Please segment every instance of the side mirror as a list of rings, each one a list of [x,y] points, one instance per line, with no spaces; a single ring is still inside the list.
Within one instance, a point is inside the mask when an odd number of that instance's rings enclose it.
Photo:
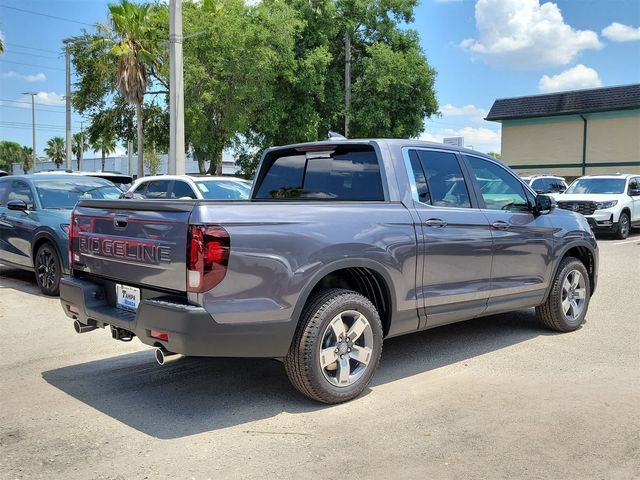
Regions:
[[[551,197],[547,195],[537,195],[535,201],[534,214],[539,215],[547,214],[556,208],[556,201]]]
[[[12,200],[7,202],[7,208],[10,210],[17,211],[21,211],[25,212],[28,211],[28,205],[22,200]]]
[[[629,195],[633,197],[638,196],[640,196],[640,190],[636,189],[632,189],[629,191]]]

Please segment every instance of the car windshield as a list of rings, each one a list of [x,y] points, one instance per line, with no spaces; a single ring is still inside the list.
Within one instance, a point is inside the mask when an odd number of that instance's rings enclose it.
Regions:
[[[624,192],[625,184],[625,179],[621,178],[582,178],[574,181],[565,193],[568,194],[619,194]]]
[[[222,200],[243,200],[248,199],[251,188],[251,184],[247,182],[227,180],[210,180],[208,181],[196,181],[198,188],[205,199]]]
[[[84,199],[118,199],[122,192],[110,182],[100,179],[78,178],[71,179],[51,179],[35,181],[35,187],[43,209],[73,209],[78,201]]]

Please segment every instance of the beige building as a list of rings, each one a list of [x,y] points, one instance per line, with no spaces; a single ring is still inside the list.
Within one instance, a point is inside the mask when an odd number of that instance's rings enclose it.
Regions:
[[[551,173],[571,178],[586,174],[617,173],[640,173],[640,84],[629,85],[496,100],[485,120],[501,122],[502,126],[501,152],[502,160],[520,174]]]

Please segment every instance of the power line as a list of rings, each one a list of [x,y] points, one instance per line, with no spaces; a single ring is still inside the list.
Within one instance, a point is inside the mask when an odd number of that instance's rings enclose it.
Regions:
[[[35,57],[49,59],[58,59],[62,57],[60,57],[48,56],[36,54],[28,52],[23,52],[17,51],[7,50],[3,53],[8,54],[25,55]]]
[[[91,24],[72,19],[56,16],[24,9],[19,8],[6,5],[0,5],[0,8],[4,8],[12,10],[30,14],[49,18],[78,24],[88,26],[94,26]]]
[[[10,108],[24,111],[29,113],[29,109],[24,107],[8,105],[4,105],[0,104],[0,108]],[[37,111],[40,112],[46,112],[62,114],[66,113],[65,111],[61,110],[55,110],[44,108],[38,108]],[[30,102],[19,102],[22,103],[28,103],[30,106]],[[36,102],[36,105],[47,105],[45,104],[37,104]]]
[[[52,50],[38,48],[14,43],[5,42],[5,46],[9,46],[26,49],[30,50],[39,51],[50,53],[54,53],[58,54],[61,52]]]
[[[31,101],[9,100],[11,99],[0,99],[1,102],[6,102],[22,104],[31,105]],[[59,108],[65,108],[65,106],[63,105],[51,105],[43,103],[35,102],[36,105],[44,105],[48,107]]]
[[[47,69],[61,71],[66,71],[62,68],[50,67],[46,66],[33,64],[18,62],[8,60],[0,59],[0,62],[2,62],[20,65]]]

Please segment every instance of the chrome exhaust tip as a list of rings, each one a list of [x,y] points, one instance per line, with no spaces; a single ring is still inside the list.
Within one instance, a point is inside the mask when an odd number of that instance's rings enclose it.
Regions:
[[[182,359],[183,355],[167,351],[164,347],[157,347],[154,354],[157,362],[160,366]]]
[[[77,319],[74,322],[74,329],[78,334],[85,333],[95,330],[97,327],[80,323]]]

